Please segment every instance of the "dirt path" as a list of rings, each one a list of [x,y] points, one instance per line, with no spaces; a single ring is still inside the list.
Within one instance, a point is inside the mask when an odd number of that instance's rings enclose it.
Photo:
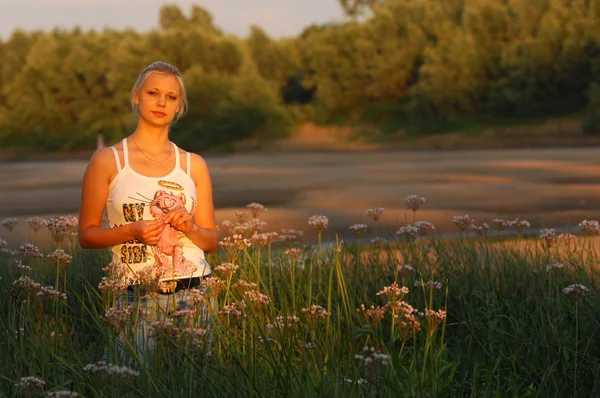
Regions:
[[[393,233],[408,218],[412,222],[412,213],[405,210],[403,199],[406,195],[417,194],[427,199],[416,218],[433,222],[440,231],[453,231],[452,216],[468,214],[479,222],[491,222],[491,218],[525,218],[532,222],[534,228],[575,226],[584,219],[600,219],[600,165],[597,148],[577,149],[539,149],[468,151],[352,152],[294,153],[283,152],[212,157],[207,158],[214,185],[214,196],[218,222],[234,218],[234,212],[251,202],[260,202],[270,210],[263,217],[269,224],[269,229],[296,228],[305,230],[309,239],[313,236],[306,222],[311,214],[324,214],[330,218],[330,230],[347,233],[349,226],[356,223],[373,224],[365,215],[365,210],[372,207],[385,207],[381,222],[382,231]],[[34,215],[45,216],[78,212],[81,179],[86,166],[86,161],[0,163],[0,218],[15,216],[22,220]],[[0,238],[14,240],[8,232],[1,229]],[[27,228],[22,224],[16,233],[28,236]]]

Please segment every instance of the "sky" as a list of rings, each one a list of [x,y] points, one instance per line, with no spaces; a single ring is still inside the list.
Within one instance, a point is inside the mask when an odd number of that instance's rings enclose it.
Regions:
[[[132,27],[141,32],[157,27],[158,23],[158,11],[163,4],[177,4],[187,16],[192,4],[197,4],[205,8],[213,15],[215,24],[227,33],[245,36],[252,24],[259,25],[269,34],[275,38],[296,35],[306,26],[313,23],[339,22],[344,19],[338,0],[0,0],[0,39],[7,39],[15,28],[19,28],[28,31],[40,29],[49,30],[57,26],[69,29],[78,25],[85,30],[92,29],[100,30],[106,27],[121,29]]]

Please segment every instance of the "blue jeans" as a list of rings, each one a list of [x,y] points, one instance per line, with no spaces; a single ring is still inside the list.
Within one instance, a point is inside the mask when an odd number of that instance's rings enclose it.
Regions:
[[[120,357],[124,352],[134,353],[142,363],[154,358],[156,347],[156,334],[160,335],[161,330],[173,330],[170,325],[177,329],[190,328],[207,331],[202,337],[202,341],[205,345],[203,350],[206,357],[209,351],[212,338],[211,328],[216,306],[215,299],[206,298],[208,302],[195,303],[194,307],[190,304],[197,295],[193,295],[194,291],[204,293],[204,285],[193,289],[183,289],[171,294],[163,294],[155,293],[142,295],[138,292],[130,290],[123,293],[117,298],[115,307],[122,310],[132,305],[131,317],[133,321],[133,325],[129,332],[122,331],[119,336],[119,344],[123,346],[116,351]],[[195,317],[191,318],[186,311],[191,311],[196,309]],[[107,360],[108,353],[105,353],[105,360]]]

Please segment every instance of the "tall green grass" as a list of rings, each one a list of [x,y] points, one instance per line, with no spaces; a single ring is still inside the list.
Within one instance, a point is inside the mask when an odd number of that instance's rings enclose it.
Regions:
[[[593,237],[581,237],[574,243],[548,248],[536,239],[503,241],[479,238],[422,238],[417,241],[337,241],[323,232],[323,237],[336,243],[307,247],[297,240],[252,247],[232,246],[208,258],[213,267],[230,261],[239,267],[234,275],[212,272],[221,278],[218,287],[207,288],[207,295],[216,295],[209,336],[194,342],[182,332],[160,338],[152,361],[134,355],[129,324],[118,338],[102,317],[113,304],[113,298],[97,289],[109,259],[107,251],[83,251],[73,247],[71,263],[64,264],[3,253],[0,262],[0,396],[45,396],[51,391],[70,390],[86,397],[199,397],[204,396],[309,397],[414,396],[418,397],[497,396],[596,396],[600,391],[596,376],[600,370],[600,301],[595,266],[598,262]],[[67,293],[67,301],[44,301],[34,292],[16,291],[12,283],[24,274],[45,286],[56,286]],[[101,360],[107,353],[110,363],[127,366],[140,374],[120,377],[84,371],[85,366]],[[417,310],[418,331],[401,326],[406,315],[385,305],[400,299]],[[17,386],[22,377],[37,376],[46,384],[31,393]],[[578,282],[590,290],[578,297],[565,295],[562,289]],[[446,310],[448,316],[437,325],[419,312]],[[254,302],[247,290],[265,293],[269,303]],[[371,307],[385,309],[383,319],[365,316]],[[394,282],[409,289],[390,299]],[[30,272],[15,267],[16,258],[33,267]],[[307,316],[312,305],[322,306],[313,317]],[[547,265],[563,263],[565,268],[546,270]],[[238,281],[256,283],[256,287],[246,287]],[[398,265],[411,265],[414,270],[398,269]]]

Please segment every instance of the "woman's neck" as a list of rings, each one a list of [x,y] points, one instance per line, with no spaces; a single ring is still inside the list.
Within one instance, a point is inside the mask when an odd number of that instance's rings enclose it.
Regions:
[[[149,149],[152,148],[160,149],[165,148],[169,145],[169,126],[154,126],[148,125],[140,121],[140,122],[135,130],[132,134],[136,142],[140,147]]]

